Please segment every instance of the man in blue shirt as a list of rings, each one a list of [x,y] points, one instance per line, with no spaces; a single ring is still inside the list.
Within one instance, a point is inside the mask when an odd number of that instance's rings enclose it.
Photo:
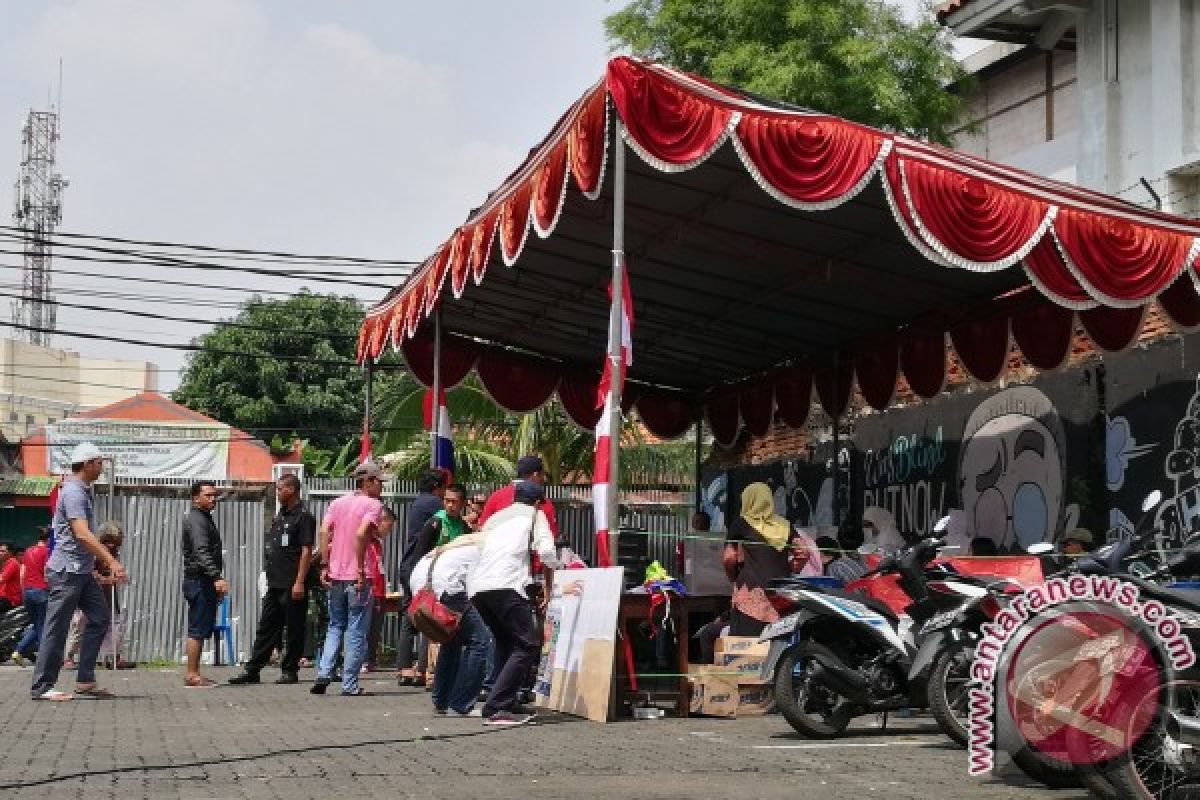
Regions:
[[[33,676],[31,694],[34,700],[65,701],[78,697],[111,697],[112,693],[99,687],[95,680],[95,665],[109,622],[109,611],[102,591],[93,574],[97,564],[120,584],[127,580],[125,569],[98,540],[94,533],[95,521],[91,486],[103,470],[102,454],[94,444],[84,443],[75,447],[70,457],[72,475],[63,482],[55,506],[51,530],[54,547],[46,565],[48,601],[42,639]],[[79,655],[77,681],[74,695],[55,689],[63,661],[65,645],[72,617],[77,609],[82,611],[87,620]]]

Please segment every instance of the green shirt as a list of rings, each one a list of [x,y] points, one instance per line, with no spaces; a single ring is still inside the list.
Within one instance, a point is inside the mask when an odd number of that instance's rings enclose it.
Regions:
[[[458,517],[449,517],[444,509],[437,512],[434,517],[438,519],[440,523],[440,534],[435,546],[441,546],[447,544],[466,532],[466,527],[462,519]]]

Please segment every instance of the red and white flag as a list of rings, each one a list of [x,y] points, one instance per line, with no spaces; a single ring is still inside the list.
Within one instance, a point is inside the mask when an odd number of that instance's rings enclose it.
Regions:
[[[597,564],[601,567],[612,566],[612,561],[608,546],[608,535],[611,522],[608,518],[610,485],[609,480],[611,436],[620,436],[620,426],[614,431],[612,427],[614,418],[615,392],[623,389],[627,367],[632,364],[633,307],[627,272],[622,264],[622,296],[620,306],[620,356],[616,377],[612,375],[613,354],[611,350],[605,360],[602,375],[598,387],[596,407],[603,410],[596,428],[593,475],[593,501],[597,548]],[[611,348],[612,336],[611,329],[609,339]],[[612,289],[610,284],[609,295],[611,300]],[[621,410],[615,409],[618,416]]]

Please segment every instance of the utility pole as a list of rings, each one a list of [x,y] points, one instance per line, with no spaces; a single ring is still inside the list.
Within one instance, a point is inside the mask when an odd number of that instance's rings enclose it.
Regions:
[[[56,171],[56,150],[59,137],[59,112],[52,106],[50,111],[30,110],[22,134],[22,156],[19,175],[15,187],[14,226],[22,230],[24,254],[22,299],[13,303],[13,322],[34,329],[26,331],[31,344],[49,346],[51,333],[56,328],[56,308],[52,294],[52,236],[61,221],[61,206],[62,192],[69,182]]]

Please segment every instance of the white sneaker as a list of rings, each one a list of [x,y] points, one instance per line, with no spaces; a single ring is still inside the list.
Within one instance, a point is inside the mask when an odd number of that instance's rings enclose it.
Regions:
[[[504,711],[500,711],[484,719],[483,723],[485,726],[502,727],[514,727],[524,725],[533,720],[533,715],[523,714],[514,714]]]
[[[482,718],[482,711],[480,707],[476,706],[471,708],[468,712],[464,713],[452,710],[450,712],[453,716],[461,718]]]

